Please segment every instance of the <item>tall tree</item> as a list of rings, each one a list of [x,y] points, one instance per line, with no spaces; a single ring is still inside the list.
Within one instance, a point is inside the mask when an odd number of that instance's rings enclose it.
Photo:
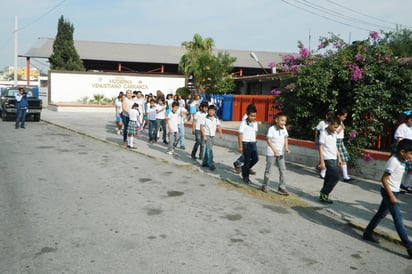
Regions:
[[[56,37],[53,44],[53,52],[49,59],[51,69],[56,70],[81,71],[85,70],[81,59],[76,50],[74,46],[74,42],[73,37],[74,28],[72,24],[64,19],[62,14],[58,22],[58,29]]]
[[[223,52],[225,53],[220,52],[216,57],[213,53],[214,42],[212,38],[207,38],[203,39],[200,34],[195,34],[192,41],[183,42],[182,45],[186,50],[185,54],[181,58],[179,65],[179,70],[184,73],[187,77],[191,76],[194,78],[194,82],[196,89],[206,93],[224,93],[232,91],[234,87],[233,80],[228,76],[232,68],[232,64],[236,61],[236,58],[230,57],[229,53]]]

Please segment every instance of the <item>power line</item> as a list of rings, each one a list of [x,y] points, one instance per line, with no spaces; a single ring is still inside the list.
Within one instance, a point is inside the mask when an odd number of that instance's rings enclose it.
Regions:
[[[398,24],[400,23],[393,22],[369,15],[356,10],[350,8],[342,5],[331,0],[326,0],[326,1],[339,7],[355,13],[371,19],[372,19],[386,23],[395,25],[399,25],[401,26],[404,24]],[[406,26],[404,27],[410,28],[412,28],[408,26]]]
[[[376,29],[390,29],[395,30],[395,28],[382,25],[375,24],[358,18],[357,17],[353,17],[331,9],[322,6],[311,2],[306,0],[301,1],[297,0],[294,1],[297,2],[301,4],[309,7],[313,9],[318,11],[323,12],[329,15],[333,15],[345,20],[352,22],[357,23],[368,26],[370,26]]]
[[[353,25],[348,23],[343,22],[320,14],[305,8],[291,3],[285,0],[280,0],[283,2],[287,4],[295,7],[302,10],[328,20],[331,21],[354,28],[365,31],[369,32],[371,30],[362,27]]]
[[[29,23],[20,28],[19,28],[16,30],[10,31],[9,35],[6,38],[5,42],[0,45],[0,48],[3,49],[13,40],[13,35],[16,31],[20,31],[32,26],[43,18],[49,14],[64,3],[67,0],[63,0],[51,8],[43,14],[38,17]]]
[[[33,20],[33,21],[27,24],[20,28],[18,28],[18,31],[20,31],[29,27],[33,25],[39,21],[44,17],[49,14],[58,7],[63,4],[66,0],[63,0],[56,5],[47,11],[47,12]]]

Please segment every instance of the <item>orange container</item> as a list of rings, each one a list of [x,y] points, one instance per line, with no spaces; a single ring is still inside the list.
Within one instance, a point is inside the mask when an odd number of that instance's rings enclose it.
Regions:
[[[273,104],[274,96],[272,95],[234,95],[233,100],[232,121],[240,121],[246,112],[247,106],[252,103],[256,104],[257,112],[257,116],[256,120],[260,122],[272,122],[273,112],[273,108],[274,102]]]

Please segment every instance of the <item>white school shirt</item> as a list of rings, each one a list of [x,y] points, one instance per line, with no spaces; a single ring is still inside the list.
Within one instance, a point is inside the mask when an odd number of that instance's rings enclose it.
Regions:
[[[122,112],[122,101],[121,101],[118,99],[116,99],[115,104],[117,112],[120,113]]]
[[[165,105],[156,105],[156,109],[159,110],[163,110],[159,112],[156,115],[156,119],[165,119],[166,117]]]
[[[156,109],[157,111],[156,104],[152,109],[149,105],[148,108],[147,112],[148,118],[148,119],[154,121],[152,120],[156,120]]]
[[[180,117],[179,118],[180,114],[179,111],[173,112],[171,111],[167,116],[168,124],[169,122],[169,127],[172,133],[177,132],[178,130],[178,125]]]
[[[243,119],[245,120],[242,120],[238,131],[241,135],[242,133],[242,142],[256,142],[256,133],[258,130],[258,125],[256,121],[248,124],[247,119]]]
[[[140,113],[144,113],[144,109],[145,99],[144,97],[140,97],[140,98],[135,97],[134,100],[134,102],[138,104],[139,105],[139,109]]]
[[[323,144],[323,156],[324,160],[337,160],[337,144],[336,146],[337,134],[335,133],[330,133],[326,130],[320,134],[319,140],[319,144]]]
[[[336,133],[337,137],[337,139],[344,139],[344,129],[343,129],[338,133]],[[341,122],[339,127],[344,124]]]
[[[403,124],[399,125],[394,134],[394,138],[396,139],[398,138],[407,139],[411,139],[412,141],[412,127],[410,127],[405,123],[401,123]]]
[[[187,110],[183,107],[179,107],[178,109],[179,115],[179,124],[184,124],[184,119],[186,113],[187,115]]]
[[[132,108],[131,110],[130,108],[129,115],[129,120],[131,121],[135,121],[137,122],[140,115],[140,113],[138,109],[136,109]]]
[[[194,116],[194,120],[196,121],[195,128],[195,130],[200,130],[200,126],[202,121],[206,116],[207,114],[206,112],[198,111],[197,111]]]
[[[216,135],[216,128],[220,126],[220,122],[218,118],[214,117],[205,116],[202,120],[201,125],[202,126],[204,127],[204,131],[206,136],[212,136],[212,137]]]
[[[316,127],[314,128],[319,131],[320,134],[322,132],[325,131],[328,126],[328,125],[325,121],[321,120],[323,121],[320,121]]]
[[[280,155],[284,155],[285,147],[285,140],[288,136],[288,132],[286,128],[280,129],[277,128],[275,124],[268,129],[267,137],[271,142],[274,147],[279,151],[280,151]],[[266,151],[266,155],[269,156],[274,156],[274,153],[271,147],[268,144]]]
[[[391,174],[390,175],[388,179],[389,183],[389,184],[391,191],[395,192],[399,192],[401,183],[405,170],[405,162],[400,160],[396,155],[392,155],[386,163],[385,166],[385,173]]]

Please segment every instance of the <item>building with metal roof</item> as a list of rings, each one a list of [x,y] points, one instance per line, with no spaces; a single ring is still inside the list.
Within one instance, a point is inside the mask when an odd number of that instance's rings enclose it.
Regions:
[[[184,47],[144,44],[137,44],[108,42],[75,40],[74,45],[86,69],[86,70],[127,72],[150,73],[159,73],[178,74],[178,66],[181,57],[185,52]],[[282,61],[282,57],[291,53],[277,52],[255,51],[255,56],[259,57],[259,62],[255,61],[251,56],[251,51],[239,50],[228,50],[216,49],[215,52],[223,51],[227,52],[231,56],[236,58],[233,68],[233,73],[239,76],[246,76],[270,73],[269,63],[274,62],[278,63]],[[54,39],[50,38],[39,38],[36,44],[20,57],[33,58],[49,58],[53,51],[53,45]]]

